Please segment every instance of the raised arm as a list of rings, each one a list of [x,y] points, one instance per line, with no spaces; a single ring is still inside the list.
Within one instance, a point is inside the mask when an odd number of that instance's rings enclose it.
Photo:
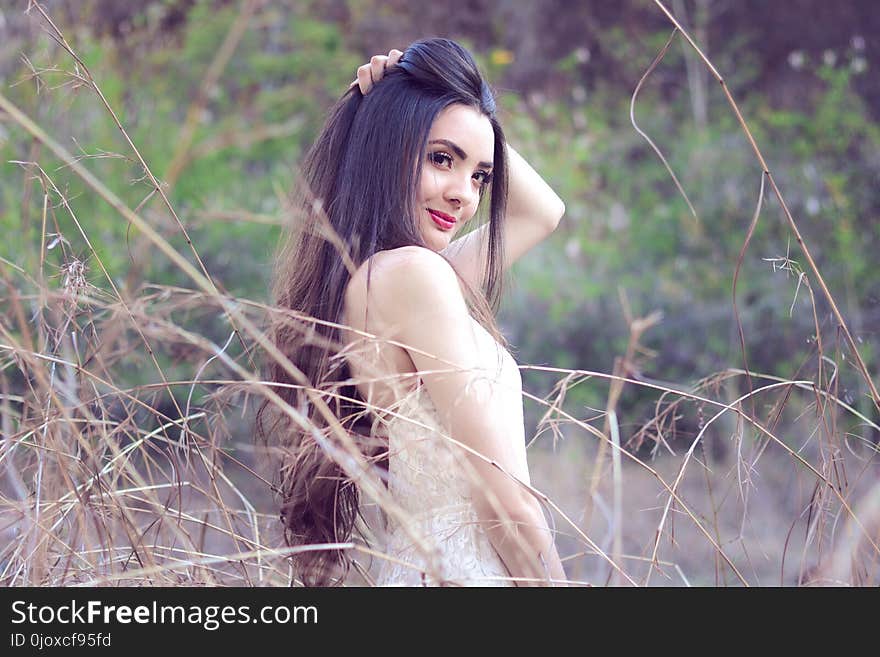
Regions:
[[[504,260],[503,267],[505,271],[528,251],[548,237],[557,227],[565,211],[564,202],[518,152],[508,144],[507,148],[509,167],[509,192],[503,233],[504,247]],[[488,226],[484,225],[451,243],[444,252],[468,283],[480,290],[488,253]]]
[[[540,580],[565,580],[565,574],[540,504],[528,489],[507,473],[515,474],[521,480],[529,480],[516,454],[525,446],[513,444],[509,435],[499,428],[498,418],[508,411],[493,393],[494,381],[479,371],[480,360],[472,323],[454,271],[444,259],[432,251],[418,247],[404,247],[375,255],[370,290],[371,316],[376,317],[384,332],[404,344],[426,387],[429,395],[451,437],[483,457],[469,454],[467,459],[474,473],[471,492],[477,515],[492,544],[512,576]],[[499,464],[500,470],[486,460]]]

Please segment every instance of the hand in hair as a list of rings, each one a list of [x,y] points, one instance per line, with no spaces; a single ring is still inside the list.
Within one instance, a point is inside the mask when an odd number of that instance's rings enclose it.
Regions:
[[[355,86],[359,86],[361,92],[364,96],[369,92],[373,85],[378,82],[383,78],[386,68],[394,66],[403,54],[401,50],[393,49],[386,55],[376,55],[372,57],[369,63],[361,66],[357,69],[357,78],[350,84],[349,89]]]

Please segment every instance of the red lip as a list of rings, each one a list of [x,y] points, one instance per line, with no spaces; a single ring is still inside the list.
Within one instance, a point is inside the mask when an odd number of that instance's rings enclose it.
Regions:
[[[455,226],[456,219],[450,215],[433,209],[428,209],[429,214],[436,225],[443,230],[450,230]]]

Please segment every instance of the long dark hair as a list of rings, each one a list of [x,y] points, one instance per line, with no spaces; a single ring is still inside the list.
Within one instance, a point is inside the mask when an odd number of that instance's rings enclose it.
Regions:
[[[365,97],[356,86],[343,94],[303,163],[303,185],[296,206],[296,223],[278,257],[273,296],[278,310],[271,330],[274,343],[311,384],[309,392],[273,359],[268,368],[268,380],[276,383],[279,396],[309,420],[310,430],[293,423],[266,400],[258,414],[258,429],[263,437],[283,445],[284,463],[281,469],[282,517],[287,543],[297,546],[347,541],[351,536],[359,510],[359,489],[340,464],[326,417],[316,411],[313,394],[332,391],[326,401],[366,459],[383,461],[383,446],[370,438],[370,422],[345,363],[332,355],[340,346],[340,327],[318,322],[340,323],[344,306],[344,294],[353,270],[378,252],[409,245],[426,247],[418,227],[416,198],[431,125],[443,109],[453,104],[469,105],[489,118],[494,134],[494,171],[489,189],[488,252],[481,290],[473,290],[462,280],[466,299],[475,318],[503,343],[493,319],[502,292],[502,223],[507,195],[507,161],[504,134],[496,118],[495,99],[471,55],[457,43],[442,38],[414,42]],[[293,558],[300,577],[307,584],[326,585],[351,565],[346,553],[337,549],[300,552]]]

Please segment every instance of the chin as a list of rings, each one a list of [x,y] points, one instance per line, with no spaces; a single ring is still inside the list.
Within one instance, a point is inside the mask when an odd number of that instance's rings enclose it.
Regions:
[[[427,230],[422,232],[422,238],[425,245],[433,251],[438,252],[442,251],[448,247],[454,236],[452,233],[444,233],[437,230],[432,226]]]

